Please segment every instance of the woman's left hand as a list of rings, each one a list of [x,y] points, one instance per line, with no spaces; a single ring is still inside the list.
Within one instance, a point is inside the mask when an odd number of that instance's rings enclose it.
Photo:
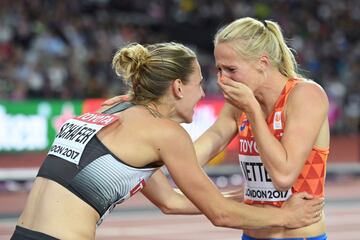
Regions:
[[[222,77],[218,79],[218,84],[222,90],[223,92],[224,98],[230,103],[237,108],[245,112],[251,112],[255,105],[259,105],[251,89],[243,83],[235,81],[231,79],[223,77]]]
[[[125,102],[129,100],[127,99],[129,99],[127,95],[118,95],[120,96],[116,96],[106,100],[102,103],[100,104],[103,106],[110,106],[115,104]]]

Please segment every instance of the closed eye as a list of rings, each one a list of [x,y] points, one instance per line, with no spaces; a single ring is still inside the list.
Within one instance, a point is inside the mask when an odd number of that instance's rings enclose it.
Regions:
[[[218,72],[218,73],[222,73],[223,71],[227,72],[232,73],[236,71],[236,68],[229,67],[225,67],[221,68],[219,67],[217,68]]]
[[[237,69],[233,68],[225,68],[226,71],[231,72],[233,72]]]

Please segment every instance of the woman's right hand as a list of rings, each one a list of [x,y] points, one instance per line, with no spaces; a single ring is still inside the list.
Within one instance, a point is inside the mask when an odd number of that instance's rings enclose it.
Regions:
[[[218,84],[222,91],[225,99],[235,107],[247,113],[249,112],[253,112],[255,110],[252,108],[256,107],[260,108],[260,106],[252,90],[248,86],[243,83],[222,76],[217,80]]]
[[[324,202],[324,198],[317,198],[305,192],[293,194],[291,198],[283,204],[282,209],[286,209],[286,218],[285,227],[290,228],[298,228],[310,225],[317,222],[321,219],[323,210]]]
[[[124,102],[128,101],[128,96],[126,95],[119,95],[121,96],[116,96],[106,100],[100,105],[105,106],[110,106],[115,104]]]

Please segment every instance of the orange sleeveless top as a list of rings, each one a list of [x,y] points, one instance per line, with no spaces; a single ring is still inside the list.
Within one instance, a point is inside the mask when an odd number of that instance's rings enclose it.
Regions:
[[[244,201],[248,204],[267,204],[280,207],[283,202],[287,200],[293,193],[305,191],[316,196],[324,196],[324,186],[326,171],[326,164],[329,152],[329,149],[321,149],[314,146],[311,151],[299,176],[290,190],[282,192],[277,190],[272,183],[271,179],[262,163],[257,147],[255,139],[252,133],[251,126],[244,112],[238,120],[239,140],[239,160],[245,181]],[[300,80],[294,79],[289,79],[275,105],[273,112],[268,116],[267,121],[268,126],[273,135],[280,141],[284,131],[286,122],[285,119],[284,109],[289,94],[293,88]]]

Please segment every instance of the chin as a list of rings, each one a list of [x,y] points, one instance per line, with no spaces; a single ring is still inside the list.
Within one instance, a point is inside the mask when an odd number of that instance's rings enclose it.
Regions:
[[[183,123],[188,124],[193,122],[193,118],[194,112],[192,111],[191,113],[187,114],[183,112],[184,113],[179,113],[178,118],[179,122]]]
[[[184,118],[184,123],[185,123],[189,124],[193,122],[193,117],[192,116],[190,117],[189,118],[187,117]]]
[[[184,119],[183,119],[182,123],[188,124],[192,123],[192,119],[186,119],[188,118]]]

